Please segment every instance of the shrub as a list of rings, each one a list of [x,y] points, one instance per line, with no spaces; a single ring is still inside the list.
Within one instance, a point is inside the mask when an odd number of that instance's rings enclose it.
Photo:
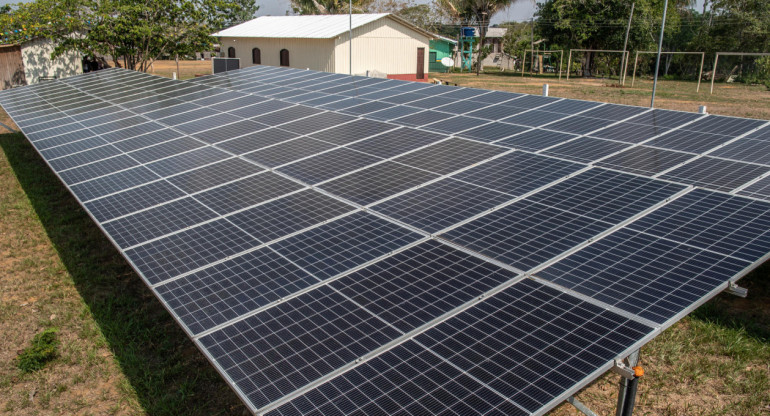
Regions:
[[[57,336],[57,330],[54,328],[49,328],[36,335],[31,342],[31,346],[26,348],[20,352],[17,358],[17,365],[19,369],[26,373],[36,371],[41,369],[49,362],[57,357],[57,350],[59,343]]]

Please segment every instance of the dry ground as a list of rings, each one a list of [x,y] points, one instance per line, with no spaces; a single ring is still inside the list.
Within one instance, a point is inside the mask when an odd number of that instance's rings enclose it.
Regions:
[[[0,134],[0,325],[0,413],[18,415],[79,414],[158,415],[244,414],[244,407],[52,173],[21,134]],[[749,290],[748,300],[722,294],[668,330],[643,349],[642,362],[647,374],[641,380],[636,415],[770,415],[770,264],[766,264],[741,281]],[[59,358],[36,374],[22,374],[14,365],[14,357],[37,333],[48,327],[58,327],[62,343]],[[614,414],[618,377],[609,373],[581,392],[577,397],[601,415]],[[769,110],[761,90],[749,99],[758,104],[741,107],[720,94],[720,107],[742,116],[759,116]],[[564,87],[580,98],[610,100],[609,96]],[[539,89],[537,80],[517,86],[487,85],[521,91],[526,88]],[[555,409],[554,415],[578,414],[567,404]],[[204,66],[196,61],[181,73],[192,76]],[[0,112],[0,122],[10,124],[6,115]],[[602,85],[589,88],[605,93]],[[681,109],[689,109],[698,103],[688,103]]]

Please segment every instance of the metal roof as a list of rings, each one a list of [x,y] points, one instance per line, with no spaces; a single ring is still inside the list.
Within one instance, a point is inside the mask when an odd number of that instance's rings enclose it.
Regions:
[[[218,37],[253,37],[276,38],[308,38],[325,39],[332,38],[347,32],[350,27],[349,15],[312,15],[290,16],[263,16],[223,30],[211,35]],[[352,28],[356,28],[386,17],[391,18],[432,38],[429,33],[400,18],[387,13],[380,13],[376,14],[352,14]]]

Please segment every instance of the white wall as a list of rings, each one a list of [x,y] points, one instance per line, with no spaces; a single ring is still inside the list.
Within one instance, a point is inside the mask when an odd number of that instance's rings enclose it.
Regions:
[[[68,52],[52,61],[50,57],[54,49],[54,43],[47,39],[36,39],[22,44],[21,51],[22,58],[26,80],[28,84],[34,84],[38,82],[40,77],[49,77],[64,78],[82,73],[82,59],[79,53],[73,52]]]
[[[425,48],[424,59],[424,72],[428,73],[429,37],[390,18],[383,18],[353,30],[353,74],[363,74],[368,70],[374,70],[388,74],[415,74],[417,69],[417,48]],[[335,39],[335,62],[336,72],[343,73],[349,73],[349,63],[348,34],[344,33]]]
[[[243,68],[254,65],[252,61],[252,49],[256,47],[261,50],[261,65],[280,66],[279,51],[286,48],[289,52],[289,63],[290,67],[330,72],[334,72],[334,44],[332,39],[307,39],[265,38],[235,38],[221,37],[220,42],[220,51],[227,57],[228,47],[235,47],[236,57],[240,59],[240,67]]]

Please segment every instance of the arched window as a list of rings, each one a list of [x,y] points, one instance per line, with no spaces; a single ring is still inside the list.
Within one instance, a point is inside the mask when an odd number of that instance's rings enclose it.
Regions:
[[[289,66],[289,51],[286,49],[282,49],[280,52],[280,66]]]
[[[233,47],[229,47],[228,50],[228,58],[235,58],[236,56],[235,48]]]
[[[259,48],[253,48],[252,51],[252,60],[253,64],[261,64],[261,52]]]

